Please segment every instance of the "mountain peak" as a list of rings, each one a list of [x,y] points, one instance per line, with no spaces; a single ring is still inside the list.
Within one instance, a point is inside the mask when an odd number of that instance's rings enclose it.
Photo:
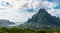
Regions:
[[[49,16],[46,15],[49,15],[47,11],[45,9],[41,9],[37,12],[39,13],[36,13],[36,14],[32,16],[32,18],[27,21],[29,22],[33,22],[38,23],[40,21],[38,20],[43,21],[42,19],[46,20],[44,19]],[[45,22],[46,22],[46,21],[45,20]]]
[[[48,12],[44,9],[41,9],[37,12],[40,13],[46,13]]]
[[[60,26],[60,18],[54,17],[56,16],[51,16],[45,9],[41,9],[37,12],[39,13],[36,13],[36,14],[32,16],[32,18],[27,21],[23,26],[34,29],[48,29],[55,28]]]

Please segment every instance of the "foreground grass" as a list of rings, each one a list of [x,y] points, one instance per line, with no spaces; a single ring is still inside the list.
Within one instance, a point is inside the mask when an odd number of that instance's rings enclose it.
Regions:
[[[60,33],[60,29],[52,30],[54,29],[48,30],[36,30],[26,29],[15,27],[11,28],[7,28],[3,27],[1,28],[0,29],[0,33]]]

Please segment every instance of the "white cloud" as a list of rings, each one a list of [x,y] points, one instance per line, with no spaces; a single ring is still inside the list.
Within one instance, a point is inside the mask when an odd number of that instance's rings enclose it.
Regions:
[[[12,1],[12,5],[13,6],[9,7],[1,6],[1,3],[0,6],[0,19],[4,19],[9,20],[15,22],[24,22],[28,20],[30,18],[31,18],[34,13],[25,12],[24,9],[22,8],[25,8],[23,6],[26,2],[26,0],[20,0],[22,1],[17,2],[19,1]],[[8,1],[9,2],[11,2],[11,1],[12,0]],[[24,10],[20,10],[22,9],[23,9]]]
[[[38,9],[41,8],[49,9],[49,8],[52,10],[47,11],[53,15],[55,15],[56,13],[54,9],[53,9],[56,5],[56,3],[52,3],[44,0],[33,0],[33,3],[32,0],[26,1],[28,0],[20,0],[12,1],[14,0],[10,0],[7,2],[11,2],[11,6],[9,7],[7,7],[1,6],[1,2],[0,5],[0,19],[4,19],[16,22],[24,22],[28,20],[28,19],[32,17],[32,15],[33,15],[37,12],[33,12],[35,13],[24,11],[27,10],[29,7],[29,9],[33,7],[30,5],[34,5],[33,6],[34,11],[40,10]],[[5,1],[6,0],[4,0],[4,1]],[[57,11],[57,13],[58,13],[58,12]],[[53,14],[53,13],[54,13],[55,14]]]
[[[22,22],[27,21],[28,18],[29,20],[30,16],[31,18],[34,13],[31,13],[23,11],[22,10],[18,11],[14,9],[7,9],[3,10],[0,10],[0,19],[6,19],[7,20],[19,22],[19,21]]]
[[[60,17],[60,9],[56,9],[52,8],[54,9],[48,10],[48,14],[49,13],[53,16],[59,17],[58,16]]]
[[[52,10],[48,10],[48,14],[49,12],[52,16],[56,16],[56,12],[58,12],[54,9],[50,9]]]

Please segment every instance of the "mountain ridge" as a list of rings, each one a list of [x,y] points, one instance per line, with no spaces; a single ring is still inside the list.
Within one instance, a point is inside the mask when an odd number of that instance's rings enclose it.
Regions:
[[[1,19],[0,22],[0,26],[3,27],[7,27],[9,25],[14,24],[16,24],[8,20]]]
[[[22,24],[21,28],[22,27],[33,29],[53,29],[59,27],[60,27],[60,18],[54,17],[56,16],[51,16],[45,9],[41,9],[37,12],[39,13],[37,13],[34,15],[33,15],[31,19],[27,19],[29,20],[23,24]]]

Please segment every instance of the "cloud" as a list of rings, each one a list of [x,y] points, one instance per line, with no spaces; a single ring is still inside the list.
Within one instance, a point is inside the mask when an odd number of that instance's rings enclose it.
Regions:
[[[32,17],[33,14],[35,14],[35,12],[32,13],[31,12],[27,12],[30,11],[30,9],[31,7],[28,4],[27,7],[23,7],[26,4],[26,0],[24,1],[24,0],[18,2],[18,1],[13,1],[13,3],[11,4],[12,6],[11,7],[9,6],[9,7],[5,7],[6,5],[2,6],[0,5],[0,19],[6,19],[6,20],[9,20],[14,22],[24,22],[27,21],[30,18]],[[29,7],[29,9],[27,7]],[[28,10],[27,9],[28,9]],[[26,11],[27,10],[27,11]]]
[[[58,12],[54,9],[50,9],[52,10],[48,10],[48,14],[49,12],[52,16],[56,16],[56,12]]]
[[[27,0],[16,0],[16,1],[15,0],[14,1],[13,0],[10,0],[9,1],[7,0],[7,2],[11,3],[11,6],[8,7],[2,6],[0,5],[0,19],[6,19],[6,20],[9,20],[14,22],[24,22],[27,21],[28,19],[31,18],[34,14],[37,13],[40,8],[45,8],[49,13],[53,15],[56,15],[57,13],[59,14],[58,12],[60,12],[59,10],[55,10],[54,7],[58,4],[53,2],[48,2],[47,0],[33,0],[33,3],[32,0],[29,0],[27,1]],[[1,1],[1,0],[0,0]],[[58,11],[58,12],[57,12]]]
[[[27,19],[31,18],[34,13],[31,13],[20,10],[21,11],[17,11],[17,8],[16,10],[14,9],[7,9],[3,10],[0,10],[0,19],[4,19],[9,20],[15,22],[22,22],[27,21]]]

